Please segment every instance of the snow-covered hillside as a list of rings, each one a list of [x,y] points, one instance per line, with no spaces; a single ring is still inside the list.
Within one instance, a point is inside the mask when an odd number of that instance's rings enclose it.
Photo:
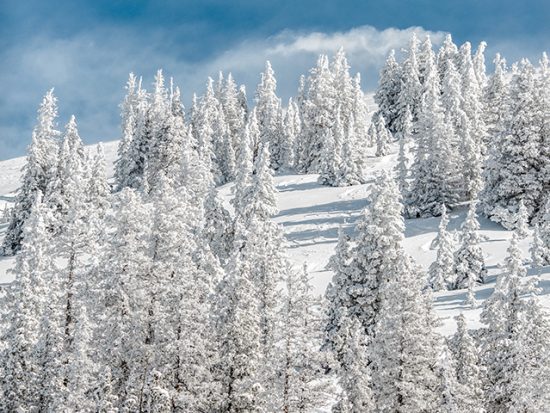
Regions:
[[[337,242],[338,229],[341,225],[348,233],[352,233],[365,205],[375,176],[380,170],[394,168],[396,155],[392,154],[382,158],[370,157],[367,161],[367,184],[342,188],[322,186],[317,183],[318,175],[280,175],[275,177],[278,194],[279,213],[274,220],[282,225],[286,234],[288,255],[295,266],[300,266],[306,261],[318,294],[323,294],[333,274],[325,268]],[[484,238],[482,245],[489,272],[489,282],[477,288],[476,298],[481,301],[489,296],[494,285],[495,276],[501,272],[501,268],[512,233],[480,216],[481,233]],[[429,247],[437,232],[439,218],[406,220],[405,247],[420,266],[426,269],[435,258],[435,251]],[[441,331],[447,335],[455,329],[454,316],[463,311],[472,328],[479,325],[479,310],[464,307],[466,292],[462,290],[434,294],[435,306],[441,320]],[[0,200],[3,204],[11,201],[19,182],[20,171],[26,161],[23,157],[0,162]],[[545,306],[550,309],[550,269],[543,269],[540,285]],[[112,176],[118,141],[104,144],[109,176]],[[10,282],[14,277],[8,272],[14,262],[13,258],[1,258],[0,263],[0,283]],[[459,229],[466,215],[466,209],[457,209],[450,213],[449,230]],[[530,236],[520,243],[527,263]],[[222,189],[221,194],[227,203],[230,197],[230,184]]]

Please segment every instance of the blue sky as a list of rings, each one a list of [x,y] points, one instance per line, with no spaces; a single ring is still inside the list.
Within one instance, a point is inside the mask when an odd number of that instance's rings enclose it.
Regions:
[[[149,85],[157,68],[162,68],[181,87],[185,103],[189,102],[192,91],[202,92],[207,76],[216,76],[217,70],[232,71],[237,80],[247,86],[248,94],[252,96],[265,60],[270,59],[276,72],[281,96],[286,99],[295,92],[299,75],[313,65],[319,52],[334,52],[341,44],[347,49],[353,71],[361,71],[365,90],[372,90],[376,84],[376,74],[390,48],[402,48],[413,30],[421,34],[430,33],[436,41],[446,32],[451,32],[457,44],[469,40],[475,45],[482,40],[488,41],[487,59],[489,63],[496,51],[500,51],[511,61],[524,56],[536,60],[541,51],[550,49],[550,1],[426,0],[331,1],[317,0],[272,1],[174,0],[161,1],[125,0],[0,0],[0,78],[3,82],[0,103],[0,159],[23,155],[29,142],[38,104],[47,89],[53,86],[59,99],[61,128],[72,113],[76,115],[81,134],[86,143],[116,139],[119,133],[117,105],[124,95],[123,87],[129,71],[143,75],[145,84]]]

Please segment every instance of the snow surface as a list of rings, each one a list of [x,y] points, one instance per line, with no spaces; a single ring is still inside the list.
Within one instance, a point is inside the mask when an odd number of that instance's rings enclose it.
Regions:
[[[323,294],[333,274],[325,268],[336,246],[339,226],[351,235],[365,205],[375,177],[380,170],[393,168],[396,161],[396,154],[380,158],[368,157],[367,162],[367,183],[363,185],[338,188],[322,186],[317,183],[317,175],[282,175],[274,177],[278,192],[279,214],[273,219],[282,225],[288,242],[288,254],[294,266],[299,267],[307,263],[317,294]],[[481,235],[485,238],[482,244],[488,270],[488,282],[476,288],[476,299],[480,303],[491,294],[496,276],[503,271],[501,267],[505,257],[511,234],[500,226],[480,216]],[[440,218],[406,220],[405,248],[422,268],[427,269],[435,257],[436,251],[429,248],[437,233]],[[434,304],[441,321],[440,331],[447,336],[455,330],[454,317],[463,312],[471,328],[478,328],[480,309],[470,309],[462,305],[466,298],[466,290],[434,293]],[[0,208],[13,201],[14,193],[19,185],[20,172],[26,159],[22,157],[0,162]],[[543,305],[550,309],[550,267],[542,269],[540,285]],[[12,257],[0,258],[0,284],[12,282],[13,276],[9,270],[15,264]],[[103,144],[108,166],[108,174],[112,177],[118,142],[114,141]],[[449,230],[459,230],[467,212],[466,208],[459,208],[449,213]],[[527,264],[529,256],[528,252],[531,236],[519,242]],[[226,185],[219,192],[227,204],[231,196],[231,185]],[[538,272],[529,270],[531,276]]]

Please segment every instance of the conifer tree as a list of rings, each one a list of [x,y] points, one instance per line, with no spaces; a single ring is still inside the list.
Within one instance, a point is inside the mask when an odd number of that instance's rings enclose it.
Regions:
[[[282,127],[284,135],[285,148],[283,160],[283,166],[288,169],[295,166],[296,158],[296,142],[301,130],[301,123],[298,106],[294,100],[290,98],[286,109],[282,118]]]
[[[417,55],[418,51],[418,39],[414,33],[408,46],[407,57],[401,65],[401,71],[402,83],[397,101],[397,106],[399,115],[396,121],[395,132],[402,135],[404,125],[406,110],[405,108],[408,107],[412,116],[412,121],[416,123],[419,108],[422,90],[420,79]]]
[[[438,378],[435,368],[440,350],[440,339],[435,332],[436,319],[433,313],[430,293],[421,292],[424,284],[423,276],[403,253],[396,258],[395,272],[392,277],[387,279],[381,286],[379,311],[374,328],[374,338],[369,345],[373,368],[372,381],[378,411],[438,411],[440,395],[437,388]]]
[[[263,407],[259,395],[261,391],[260,378],[261,345],[260,340],[261,335],[258,309],[259,303],[252,281],[249,276],[252,263],[246,259],[241,259],[242,254],[236,253],[227,269],[225,277],[217,289],[218,307],[216,315],[218,352],[220,361],[219,368],[221,374],[217,374],[221,381],[220,410],[230,412],[261,412]],[[237,238],[237,244],[242,243],[243,239]]]
[[[53,88],[44,97],[38,111],[37,124],[33,130],[31,143],[28,149],[26,163],[23,170],[21,186],[17,194],[7,230],[3,241],[2,250],[4,255],[11,255],[17,252],[21,246],[24,225],[30,213],[33,204],[39,192],[44,196],[48,194],[48,188],[53,180],[56,168],[60,133],[56,128],[57,108],[57,99],[53,94]]]
[[[375,101],[378,106],[380,114],[386,121],[387,128],[393,133],[395,132],[394,122],[398,115],[397,112],[397,101],[400,93],[401,85],[401,77],[400,68],[395,58],[395,51],[391,50],[386,60],[385,64],[380,73],[378,88],[375,94]]]
[[[437,71],[432,54],[428,53],[425,65],[423,90],[417,120],[414,128],[417,133],[415,158],[412,167],[412,184],[409,198],[407,202],[410,216],[438,215],[441,204],[451,207],[459,198],[459,189],[457,180],[456,167],[452,155],[452,146],[454,139],[454,132],[451,126],[445,119],[441,99],[441,93]]]
[[[23,243],[14,268],[15,280],[8,290],[8,295],[4,298],[8,303],[6,318],[8,324],[3,339],[8,346],[2,349],[1,357],[3,368],[3,374],[0,384],[1,397],[0,408],[5,411],[25,411],[39,408],[42,388],[40,372],[41,362],[38,343],[40,338],[39,331],[40,321],[44,315],[48,300],[54,298],[49,296],[51,278],[56,272],[50,251],[51,235],[48,231],[48,211],[42,202],[40,192],[36,192],[38,199],[33,202],[32,210],[25,224]],[[52,295],[57,292],[53,288]]]
[[[117,189],[122,189],[127,181],[127,175],[132,167],[131,165],[133,161],[129,156],[129,149],[136,133],[138,110],[137,106],[142,96],[141,85],[141,79],[138,80],[134,74],[130,72],[126,87],[126,95],[120,106],[121,112],[121,128],[122,134],[117,151],[118,158],[115,162],[115,180]]]
[[[281,102],[276,93],[276,81],[273,70],[269,61],[267,61],[264,72],[261,77],[261,81],[257,88],[256,97],[256,112],[260,134],[260,140],[269,144],[271,164],[270,165],[274,170],[278,170],[284,163],[284,158],[286,157],[282,130],[280,129],[278,119],[280,115]]]
[[[483,254],[480,246],[479,225],[476,215],[476,203],[471,203],[466,219],[462,227],[461,244],[455,255],[455,265],[456,280],[454,286],[455,289],[463,288],[483,282],[487,271],[485,265]]]
[[[466,397],[463,398],[461,408],[465,411],[471,411],[479,413],[483,412],[484,398],[484,371],[480,364],[481,363],[479,350],[475,341],[469,332],[467,328],[464,315],[461,314],[455,318],[457,323],[457,330],[453,336],[449,341],[449,347],[453,355],[456,375],[458,382],[462,387],[462,391]]]
[[[445,290],[454,284],[454,244],[452,235],[447,230],[447,226],[449,222],[446,212],[445,206],[443,205],[438,235],[436,240],[437,248],[437,255],[436,260],[431,265],[429,269],[429,284],[434,291]]]
[[[502,138],[491,154],[490,167],[491,173],[487,175],[484,192],[481,197],[484,213],[492,220],[500,223],[506,228],[514,228],[516,214],[519,207],[519,203],[522,199],[530,217],[542,206],[542,182],[539,178],[541,169],[544,159],[541,155],[541,120],[540,105],[535,92],[535,75],[533,66],[527,61],[522,61],[518,72],[513,76],[511,90],[511,119]]]
[[[377,178],[376,185],[371,195],[370,202],[363,212],[363,217],[357,226],[358,235],[356,240],[356,244],[350,253],[350,262],[345,264],[345,270],[336,272],[332,285],[329,298],[330,306],[326,329],[327,335],[327,347],[339,352],[337,339],[341,321],[341,307],[345,308],[352,319],[358,319],[368,335],[372,334],[382,298],[380,288],[396,275],[400,258],[404,253],[402,245],[404,226],[399,195],[396,184],[387,174],[383,174]]]
[[[526,271],[522,262],[521,252],[518,246],[518,235],[514,233],[509,247],[505,273],[498,277],[494,292],[484,304],[481,320],[486,326],[483,332],[483,360],[487,367],[488,385],[486,396],[488,411],[542,411],[547,403],[548,373],[548,361],[544,355],[548,350],[547,336],[549,327],[548,320],[536,296],[537,278],[526,279]],[[538,360],[535,364],[532,360]]]
[[[386,121],[382,115],[378,115],[375,122],[376,126],[376,156],[385,156],[389,154],[389,145],[391,141],[391,135],[386,126]]]
[[[342,389],[337,403],[331,411],[341,413],[347,413],[363,411],[367,412],[371,411],[375,411],[376,406],[373,394],[367,352],[367,341],[361,324],[356,320],[352,321],[349,317],[345,316],[342,322],[343,356],[338,368],[339,384]]]
[[[533,240],[529,250],[531,255],[531,264],[533,268],[538,268],[544,265],[548,262],[548,251],[543,244],[540,227],[537,223],[535,226],[533,233]]]
[[[297,272],[288,267],[286,277],[286,295],[285,304],[282,309],[283,335],[282,339],[283,347],[282,369],[283,375],[282,392],[283,396],[280,410],[284,412],[305,412],[315,408],[320,408],[328,403],[331,388],[324,371],[324,355],[319,350],[321,343],[321,334],[319,314],[320,302],[312,294],[312,288],[305,264],[302,272]]]

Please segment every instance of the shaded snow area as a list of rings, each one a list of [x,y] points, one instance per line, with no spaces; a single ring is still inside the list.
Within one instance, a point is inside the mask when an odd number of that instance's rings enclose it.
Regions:
[[[317,293],[322,295],[333,274],[325,268],[336,246],[340,226],[351,235],[363,209],[367,204],[375,176],[380,170],[393,168],[397,159],[394,154],[379,158],[372,157],[367,160],[367,184],[348,187],[327,187],[317,183],[318,175],[282,175],[274,177],[278,192],[279,214],[273,219],[283,227],[287,240],[288,254],[293,264],[298,267],[307,263]],[[476,288],[476,297],[479,304],[491,294],[497,275],[501,273],[511,233],[480,215],[479,219],[483,240],[482,245],[488,270],[487,283]],[[436,251],[430,248],[438,230],[439,218],[406,220],[405,247],[407,251],[423,269],[427,269],[435,257]],[[478,328],[480,309],[469,309],[463,305],[466,298],[466,290],[439,292],[434,294],[435,308],[441,320],[440,331],[446,335],[451,334],[455,328],[454,316],[463,312],[471,328]],[[24,157],[0,162],[0,209],[11,202],[18,186],[20,171],[24,164]],[[550,268],[542,268],[540,285],[543,304],[550,309]],[[459,230],[467,212],[466,208],[460,208],[449,212],[449,231]],[[0,258],[0,284],[10,282],[14,277],[8,270],[14,265],[14,258]],[[112,176],[113,163],[116,158],[117,141],[104,144],[109,176]],[[527,265],[529,260],[528,253],[531,235],[519,242]],[[231,185],[227,185],[219,191],[227,205],[231,196]],[[531,276],[537,271],[529,270]]]

